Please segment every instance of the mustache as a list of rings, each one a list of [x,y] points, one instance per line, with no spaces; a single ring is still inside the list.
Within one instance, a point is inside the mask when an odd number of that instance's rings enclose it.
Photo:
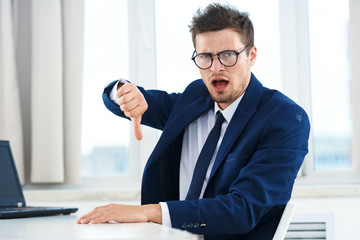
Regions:
[[[230,77],[225,74],[212,74],[209,78],[211,82],[213,79],[223,79],[229,81]]]

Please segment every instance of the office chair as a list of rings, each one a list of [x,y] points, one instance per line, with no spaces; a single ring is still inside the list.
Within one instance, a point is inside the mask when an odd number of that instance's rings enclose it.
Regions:
[[[289,201],[285,207],[284,211],[281,218],[278,226],[274,235],[273,240],[282,240],[284,239],[286,234],[295,209],[295,204],[290,201]]]

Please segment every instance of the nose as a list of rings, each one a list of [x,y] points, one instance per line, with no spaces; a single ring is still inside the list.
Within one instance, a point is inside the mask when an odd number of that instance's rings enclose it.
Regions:
[[[213,59],[213,63],[211,67],[210,68],[211,71],[214,72],[219,72],[224,70],[225,66],[222,64],[217,56],[214,56]]]

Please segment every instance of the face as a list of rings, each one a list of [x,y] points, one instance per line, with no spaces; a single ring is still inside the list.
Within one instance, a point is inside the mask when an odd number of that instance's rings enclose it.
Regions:
[[[213,100],[218,103],[219,107],[224,110],[227,107],[245,92],[251,77],[251,67],[255,63],[257,51],[255,45],[250,49],[250,53],[248,56],[245,50],[238,57],[237,63],[231,67],[227,67],[221,64],[217,56],[213,56],[213,65],[208,69],[204,70],[200,69],[200,73],[205,84]],[[233,50],[238,52],[247,47],[242,43],[241,38],[239,33],[231,29],[224,29],[224,30],[200,33],[196,35],[195,41],[197,53],[207,53],[216,54],[225,50]]]

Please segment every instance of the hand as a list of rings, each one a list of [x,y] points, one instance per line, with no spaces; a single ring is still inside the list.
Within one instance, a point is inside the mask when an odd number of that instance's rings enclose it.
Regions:
[[[138,205],[130,205],[112,204],[108,204],[108,205],[97,207],[87,214],[81,217],[77,220],[77,224],[85,224],[92,223],[90,224],[106,223],[110,221],[114,221],[124,223],[149,222],[162,223],[162,217],[161,208],[160,204]]]
[[[117,98],[119,98],[118,103],[120,105],[120,109],[123,111],[126,116],[130,118],[133,124],[134,133],[136,140],[141,140],[143,137],[141,126],[141,119],[144,112],[148,109],[148,105],[143,95],[135,85],[130,83],[125,83],[118,89],[117,94]]]

